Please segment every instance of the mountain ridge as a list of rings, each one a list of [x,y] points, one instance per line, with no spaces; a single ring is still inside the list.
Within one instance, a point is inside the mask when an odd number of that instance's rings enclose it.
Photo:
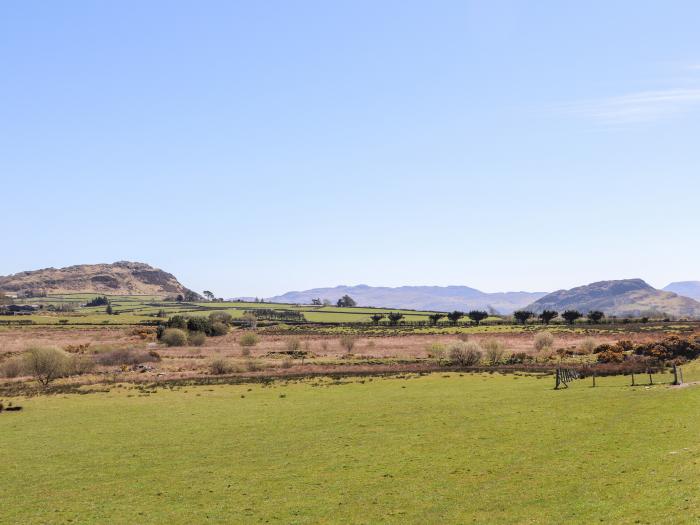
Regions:
[[[525,308],[538,313],[546,309],[561,312],[568,309],[574,309],[585,313],[592,310],[602,310],[606,315],[627,316],[636,316],[652,312],[656,312],[679,317],[700,317],[700,302],[688,297],[682,296],[672,292],[661,290],[657,290],[641,279],[631,279],[600,281],[566,290],[558,290],[539,299]]]
[[[347,294],[357,301],[358,306],[411,309],[416,310],[447,311],[455,310],[490,309],[503,314],[508,314],[545,295],[547,292],[505,292],[487,293],[471,287],[457,285],[441,286],[419,285],[406,285],[398,287],[377,287],[362,284],[358,285],[340,285],[333,287],[321,287],[298,291],[292,291],[266,299],[271,302],[281,302],[307,304],[315,297],[335,303],[341,297]]]

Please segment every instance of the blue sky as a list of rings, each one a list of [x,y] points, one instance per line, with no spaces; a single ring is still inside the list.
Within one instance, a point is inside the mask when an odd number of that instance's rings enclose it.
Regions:
[[[0,188],[4,219],[0,275],[42,267],[122,260],[141,260],[170,271],[195,290],[210,289],[223,296],[271,295],[294,289],[341,284],[465,284],[487,291],[559,289],[602,279],[641,277],[660,287],[673,280],[699,279],[700,111],[700,2],[641,2],[367,1],[37,2],[25,0],[0,5]]]

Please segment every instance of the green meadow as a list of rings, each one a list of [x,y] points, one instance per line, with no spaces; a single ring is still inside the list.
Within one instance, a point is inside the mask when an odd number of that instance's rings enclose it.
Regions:
[[[4,400],[23,405],[24,411],[0,413],[0,523],[361,523],[694,523],[700,521],[700,418],[700,387],[670,388],[665,385],[629,387],[626,377],[599,378],[596,389],[587,381],[576,381],[568,390],[554,391],[552,376],[450,373],[396,378],[311,379],[286,383],[141,388],[111,385],[110,391]]]

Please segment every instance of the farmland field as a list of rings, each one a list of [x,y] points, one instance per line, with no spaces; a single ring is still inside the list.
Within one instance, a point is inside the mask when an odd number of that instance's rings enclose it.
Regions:
[[[111,385],[109,391],[12,399],[25,407],[22,412],[0,414],[2,523],[260,523],[436,523],[440,522],[513,523],[679,523],[700,521],[700,451],[699,388],[628,387],[625,378],[605,378],[596,389],[581,380],[565,391],[553,391],[551,377],[516,375],[450,373],[396,378],[315,379],[286,383],[141,388]]]

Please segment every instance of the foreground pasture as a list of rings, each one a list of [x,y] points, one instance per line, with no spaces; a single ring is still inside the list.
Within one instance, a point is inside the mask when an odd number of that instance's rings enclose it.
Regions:
[[[24,411],[0,414],[0,523],[334,523],[467,523],[679,523],[700,521],[699,481],[700,388],[626,387],[626,378],[603,378],[595,389],[580,381],[566,391],[552,391],[552,377],[435,374],[421,377],[382,379],[320,380],[286,383],[183,387],[147,391],[126,385],[102,393],[13,399]]]

